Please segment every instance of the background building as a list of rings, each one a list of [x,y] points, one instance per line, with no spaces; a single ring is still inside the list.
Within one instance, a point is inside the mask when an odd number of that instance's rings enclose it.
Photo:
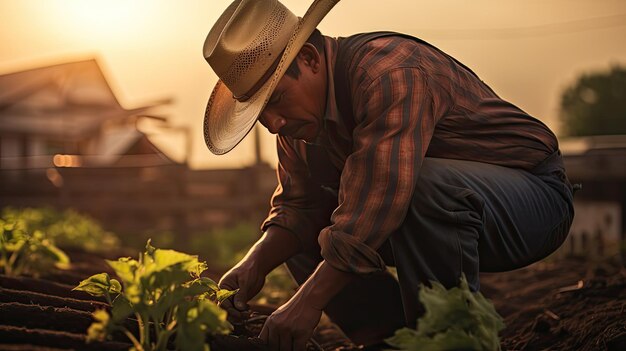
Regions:
[[[140,233],[147,230],[169,230],[184,235],[189,232],[234,224],[239,221],[259,221],[267,213],[269,197],[275,186],[274,171],[266,164],[259,162],[252,166],[238,169],[190,170],[186,162],[174,162],[158,149],[137,127],[138,120],[142,118],[158,119],[164,127],[168,127],[167,118],[150,115],[152,109],[169,101],[165,100],[130,109],[123,108],[114,94],[96,60],[92,59],[32,69],[0,76],[0,206],[51,206],[59,208],[71,207],[90,214],[102,221],[106,228],[123,233]]]

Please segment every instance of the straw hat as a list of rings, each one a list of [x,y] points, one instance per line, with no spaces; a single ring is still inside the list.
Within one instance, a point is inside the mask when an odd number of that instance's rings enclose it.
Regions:
[[[218,76],[219,80],[214,88],[207,105],[204,120],[204,136],[206,144],[211,152],[218,155],[226,153],[231,150],[249,133],[268,101],[277,84],[308,38],[325,16],[339,0],[315,0],[302,18],[298,18],[277,0],[235,0],[223,13],[210,31],[204,44],[204,57]]]

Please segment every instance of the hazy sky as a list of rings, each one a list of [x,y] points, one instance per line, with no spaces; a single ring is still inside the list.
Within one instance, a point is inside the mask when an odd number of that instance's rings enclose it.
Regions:
[[[168,97],[174,98],[174,104],[162,110],[176,126],[189,126],[193,140],[192,167],[234,167],[249,164],[253,156],[251,138],[247,139],[232,152],[224,156],[214,156],[205,148],[202,133],[202,120],[207,99],[217,79],[202,57],[202,45],[211,26],[230,2],[226,0],[0,0],[0,74],[74,60],[97,57],[122,106],[130,108]],[[342,0],[319,26],[324,34],[338,36],[373,30],[393,30],[415,35],[434,44],[469,66],[500,95],[546,123],[558,133],[557,116],[560,92],[581,73],[608,69],[611,64],[626,64],[626,0],[448,0],[430,1],[408,0]],[[167,133],[145,126],[146,130],[154,132],[153,141],[175,159],[183,159],[183,133]],[[268,161],[275,162],[273,136],[263,129],[263,153]],[[285,5],[297,15],[303,15],[311,1],[284,0]]]

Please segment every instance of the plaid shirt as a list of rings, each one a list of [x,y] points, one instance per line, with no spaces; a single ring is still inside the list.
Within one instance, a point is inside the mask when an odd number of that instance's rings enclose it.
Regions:
[[[325,54],[328,71],[328,93],[324,128],[314,146],[283,136],[277,137],[279,163],[277,169],[279,184],[272,198],[272,210],[262,226],[263,231],[272,225],[282,226],[298,237],[304,250],[318,251],[331,266],[342,271],[364,274],[384,270],[386,265],[376,250],[402,224],[408,210],[424,157],[433,157],[468,160],[530,170],[558,149],[556,137],[544,124],[499,97],[480,79],[436,49],[409,39],[393,36],[371,40],[357,51],[349,68],[354,121],[346,123],[338,111],[333,80],[337,49],[341,42],[325,36]],[[309,159],[309,150],[316,147],[326,150],[329,163],[321,166]],[[315,173],[337,174],[337,193],[316,178]]]

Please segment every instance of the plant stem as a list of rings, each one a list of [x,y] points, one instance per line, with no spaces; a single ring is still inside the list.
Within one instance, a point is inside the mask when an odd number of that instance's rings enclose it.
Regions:
[[[178,321],[174,320],[170,322],[167,326],[166,330],[171,331],[176,327],[177,322]]]
[[[142,345],[128,329],[124,327],[121,328],[124,334],[130,339],[137,351],[144,351],[144,349]]]
[[[165,351],[167,346],[167,343],[170,337],[173,333],[173,331],[168,329],[163,331],[159,334],[158,335],[158,341],[155,348],[156,351]]]
[[[16,250],[9,258],[7,266],[5,270],[5,274],[9,276],[17,276],[18,274],[14,273],[19,270],[17,269],[19,268],[15,267],[16,262],[19,251],[20,250]]]
[[[144,322],[141,315],[137,312],[136,311],[135,315],[137,319],[139,332],[140,334],[140,343],[143,345],[145,341],[145,334],[144,336],[145,331],[144,326]]]
[[[146,349],[151,349],[150,332],[150,319],[148,314],[144,314],[146,315],[143,315],[144,319],[143,325],[144,329],[144,345],[146,345]]]

